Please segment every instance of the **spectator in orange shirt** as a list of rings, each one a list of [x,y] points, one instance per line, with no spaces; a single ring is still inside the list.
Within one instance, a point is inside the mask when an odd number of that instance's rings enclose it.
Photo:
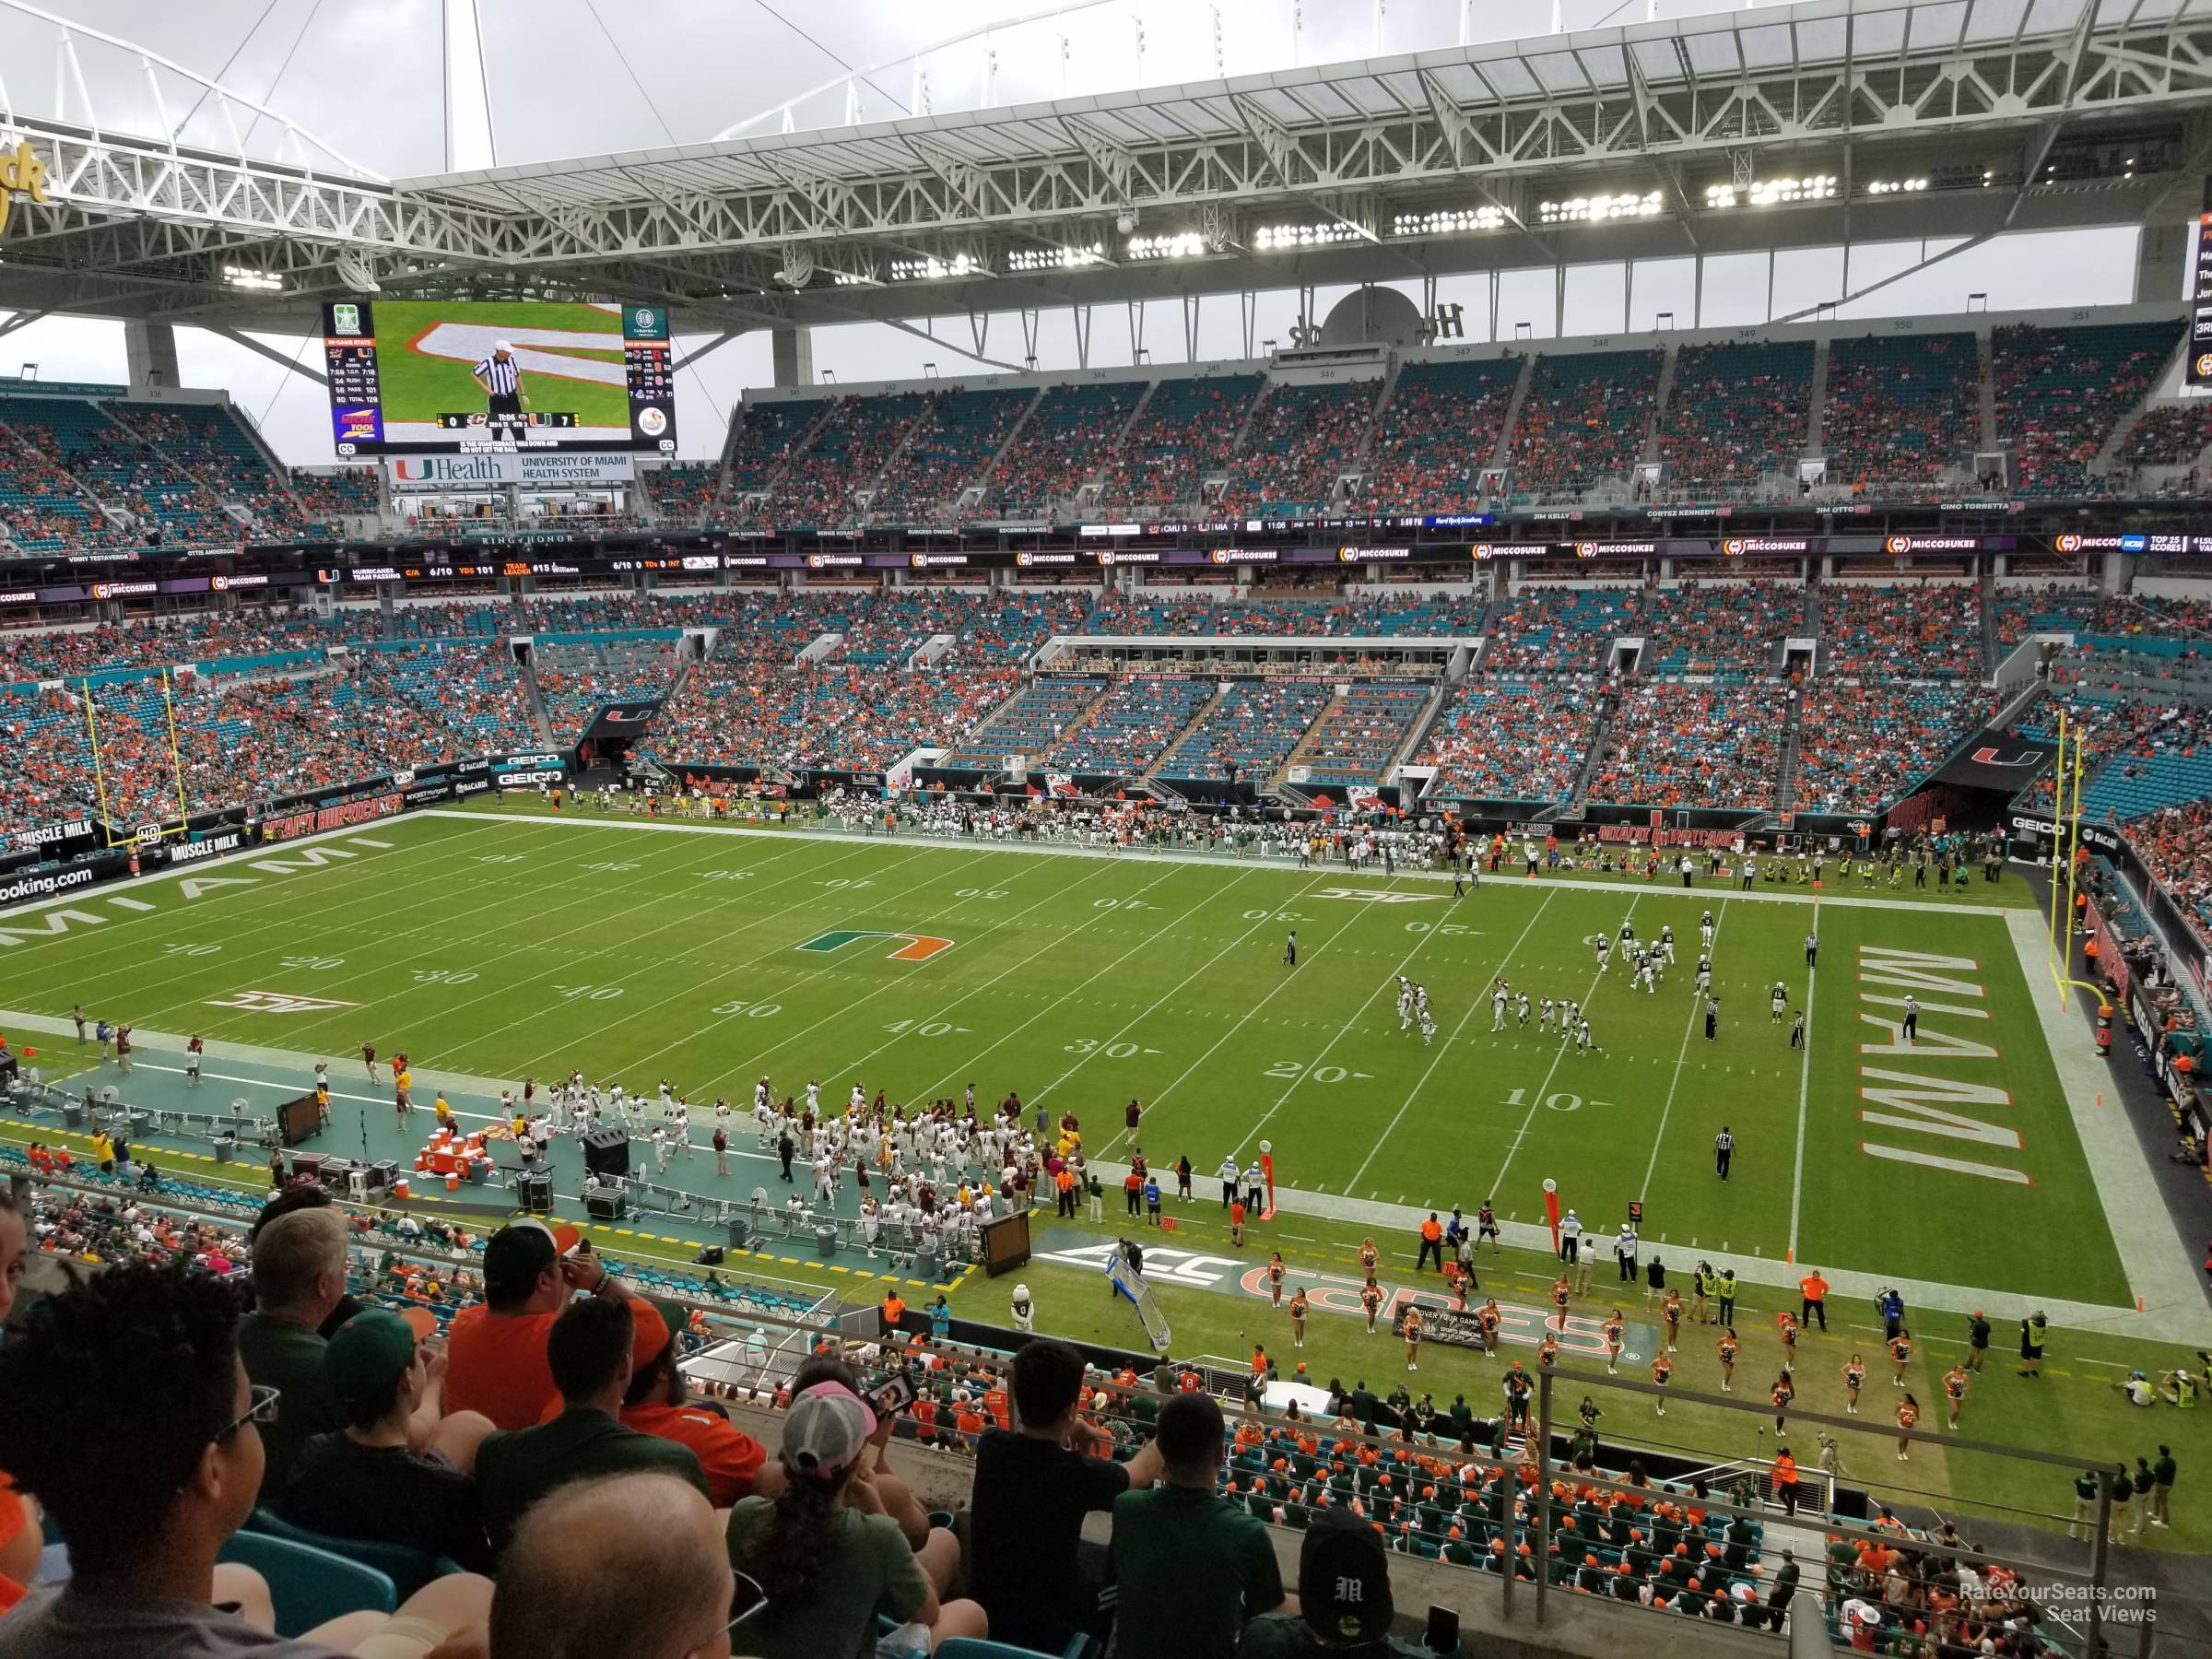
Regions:
[[[767,1456],[763,1445],[733,1425],[717,1405],[689,1397],[678,1363],[680,1346],[674,1333],[684,1324],[683,1311],[675,1304],[634,1298],[633,1376],[618,1418],[626,1427],[682,1443],[693,1452],[705,1474],[714,1507],[724,1510],[749,1493]]]
[[[574,1228],[529,1219],[508,1224],[488,1241],[482,1263],[486,1300],[461,1310],[449,1327],[445,1401],[447,1411],[479,1411],[503,1431],[537,1425],[547,1406],[559,1401],[547,1357],[547,1341],[555,1321],[578,1289],[624,1301],[630,1295],[603,1260],[577,1247],[581,1236]]]

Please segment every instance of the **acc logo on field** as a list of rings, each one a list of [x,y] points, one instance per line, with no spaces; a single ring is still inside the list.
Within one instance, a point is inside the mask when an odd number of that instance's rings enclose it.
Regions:
[[[1369,889],[1333,886],[1309,896],[1319,899],[1392,904],[1417,902],[1441,901],[1443,895],[1406,892],[1383,889]]]
[[[360,1006],[351,1002],[254,990],[239,993],[229,998],[209,1000],[206,1006],[257,1012],[281,1013],[323,1012]]]
[[[820,953],[834,952],[853,942],[865,939],[889,939],[900,941],[900,947],[887,954],[890,960],[923,961],[952,947],[956,941],[945,937],[869,930],[831,930],[803,942],[795,947],[801,950]]]

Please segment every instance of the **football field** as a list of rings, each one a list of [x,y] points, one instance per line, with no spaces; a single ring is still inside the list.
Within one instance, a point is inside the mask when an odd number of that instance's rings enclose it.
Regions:
[[[2016,877],[1959,893],[1729,888],[1488,878],[1463,900],[1434,877],[1057,853],[959,841],[929,844],[699,826],[551,819],[519,810],[423,814],[0,917],[0,1010],[56,1017],[80,1003],[89,1016],[346,1062],[367,1041],[428,1070],[504,1079],[585,1077],[748,1105],[753,1079],[840,1101],[853,1082],[905,1103],[976,1091],[1077,1112],[1095,1153],[1125,1159],[1124,1103],[1142,1102],[1141,1147],[1157,1167],[1187,1154],[1201,1175],[1270,1141],[1286,1204],[1380,1231],[1394,1206],[1495,1206],[1502,1218],[1539,1221],[1547,1177],[1600,1237],[1640,1198],[1646,1241],[1685,1258],[1799,1264],[2100,1306],[2129,1306],[2131,1289],[2036,1011],[2013,924],[2029,897]],[[1498,974],[1534,996],[1581,1001],[1602,1052],[1584,1055],[1512,1015],[1497,1033],[1488,988]],[[1646,940],[1673,926],[1678,959],[1654,994],[1633,988],[1619,960],[1600,975],[1590,941],[1629,920]],[[1701,913],[1712,910],[1720,1019],[1710,1040],[1693,982]],[[1400,972],[1428,985],[1436,1040],[1401,1033],[1394,1000]],[[1736,1143],[1730,1180],[1716,1177],[1712,1138],[1725,1125]],[[1920,1004],[1917,1041],[1899,1031],[1908,994]],[[1790,1046],[1791,1018],[1808,1008],[1808,1043]],[[1790,1013],[1770,1018],[1777,981]]]

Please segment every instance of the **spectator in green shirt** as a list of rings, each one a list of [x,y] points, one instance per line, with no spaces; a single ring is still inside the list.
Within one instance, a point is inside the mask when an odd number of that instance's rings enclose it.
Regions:
[[[347,1294],[347,1248],[344,1218],[336,1209],[302,1208],[277,1218],[263,1230],[253,1247],[252,1274],[256,1307],[239,1323],[236,1343],[250,1382],[279,1391],[276,1417],[262,1430],[266,1462],[258,1501],[274,1505],[285,1494],[293,1453],[312,1437],[343,1430],[347,1414],[324,1376],[325,1340],[319,1327]]]
[[[1265,1616],[1248,1625],[1236,1653],[1241,1659],[1422,1659],[1426,1649],[1390,1635],[1395,1613],[1383,1540],[1371,1525],[1342,1510],[1320,1513],[1302,1542],[1299,1571],[1298,1613]]]
[[[547,1358],[564,1409],[550,1421],[523,1430],[495,1433],[484,1440],[477,1454],[476,1472],[480,1507],[495,1554],[501,1552],[524,1512],[553,1490],[576,1480],[640,1470],[665,1472],[683,1479],[711,1499],[711,1491],[695,1454],[679,1442],[629,1430],[618,1419],[633,1371],[638,1323],[630,1301],[594,1297],[573,1301],[559,1315],[547,1339]]]
[[[943,1603],[896,1521],[886,1514],[874,1488],[866,1451],[877,1423],[870,1407],[842,1383],[823,1381],[801,1391],[784,1415],[778,1460],[787,1479],[774,1499],[748,1495],[730,1511],[725,1542],[732,1565],[759,1582],[768,1595],[764,1611],[745,1628],[741,1645],[762,1659],[849,1659],[874,1649],[877,1616],[929,1627],[934,1642],[952,1636],[984,1637],[988,1622],[982,1607],[971,1600]]]
[[[1217,1478],[1224,1460],[1224,1419],[1212,1397],[1195,1393],[1178,1395],[1161,1406],[1156,1443],[1162,1462],[1162,1486],[1125,1493],[1115,1501],[1111,1568],[1119,1586],[1117,1651],[1153,1659],[1214,1659],[1237,1651],[1241,1632],[1251,1618],[1296,1604],[1286,1597],[1269,1529],[1265,1524],[1217,1494]]]

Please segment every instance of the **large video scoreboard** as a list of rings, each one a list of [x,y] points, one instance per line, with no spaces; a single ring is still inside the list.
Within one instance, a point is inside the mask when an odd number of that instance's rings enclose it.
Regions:
[[[625,451],[673,455],[677,446],[672,335],[667,312],[653,305],[529,302],[374,301],[364,299],[327,303],[323,317],[334,445],[339,457]]]

